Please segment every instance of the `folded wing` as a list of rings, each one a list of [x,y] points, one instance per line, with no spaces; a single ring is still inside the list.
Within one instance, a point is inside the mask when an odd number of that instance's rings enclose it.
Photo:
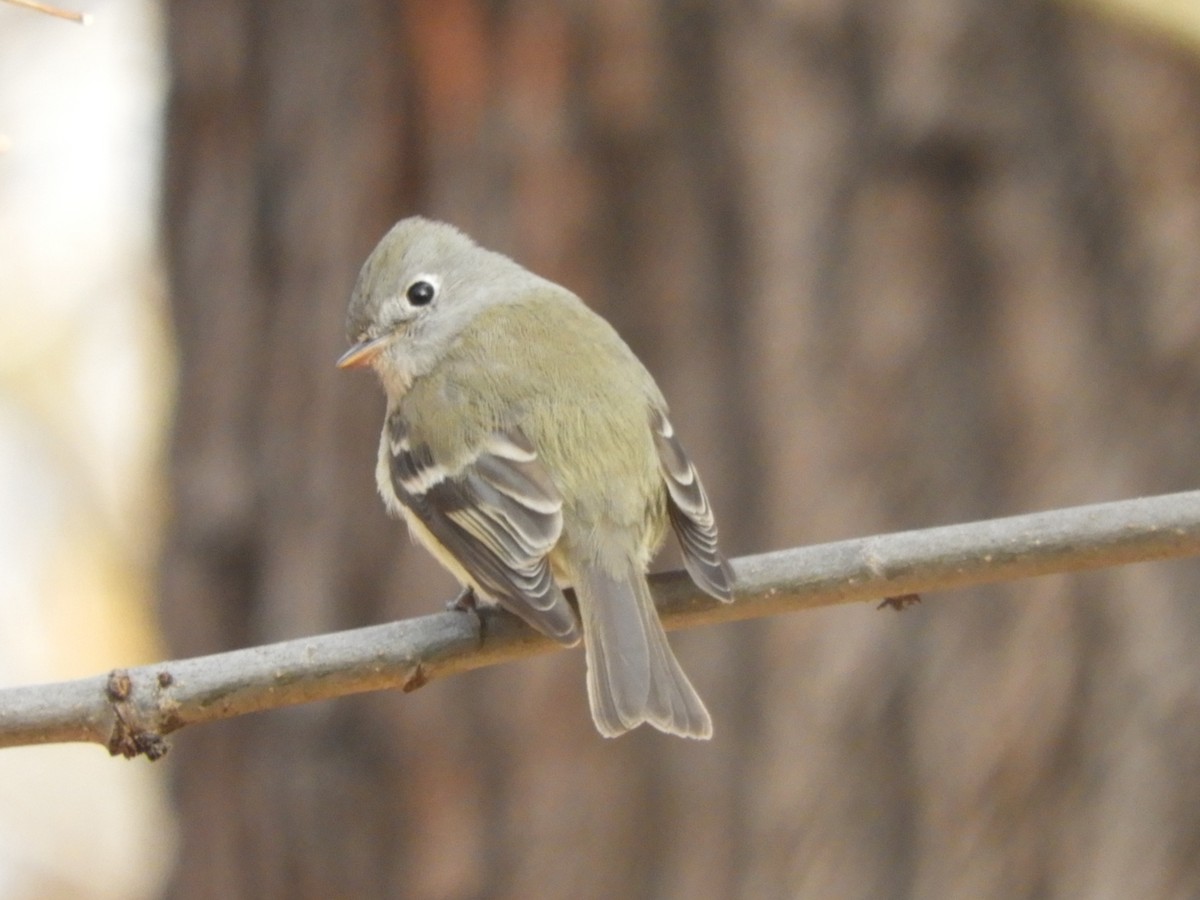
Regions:
[[[669,497],[668,509],[671,523],[682,549],[684,564],[693,581],[705,592],[724,602],[733,601],[733,576],[728,564],[718,550],[716,524],[710,504],[697,472],[677,438],[670,423],[660,410],[651,409],[650,422],[659,459],[660,469],[667,486]]]
[[[434,459],[428,446],[411,441],[403,416],[394,412],[387,422],[391,484],[399,501],[462,566],[483,598],[498,603],[546,635],[565,644],[575,644],[580,638],[577,618],[553,578],[547,557],[562,533],[562,499],[533,446],[518,428],[491,434],[467,464],[450,472]]]

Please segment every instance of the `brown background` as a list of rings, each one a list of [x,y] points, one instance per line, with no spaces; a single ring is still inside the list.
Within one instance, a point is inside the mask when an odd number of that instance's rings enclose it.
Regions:
[[[1200,414],[1200,68],[1183,49],[1067,8],[1030,0],[826,0],[794,3],[608,2],[185,0],[168,5],[172,76],[164,211],[182,372],[172,465],[174,517],[163,562],[163,613],[176,655],[208,652],[432,611],[453,593],[451,583],[382,511],[371,477],[383,397],[371,378],[335,373],[345,306],[358,266],[391,221],[414,211],[445,219],[579,293],[614,322],[656,374],[709,485],[730,555],[1196,486]],[[703,746],[644,732],[606,742],[590,726],[578,651],[483,671],[425,688],[268,714],[181,734],[172,756],[183,834],[170,897],[976,897],[1200,895],[1200,610],[1197,567],[1174,563],[934,597],[900,617],[862,605],[676,635],[673,642],[713,712],[718,736]]]

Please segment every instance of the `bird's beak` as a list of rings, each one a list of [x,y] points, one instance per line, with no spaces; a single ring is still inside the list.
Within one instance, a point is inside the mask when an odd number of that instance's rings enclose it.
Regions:
[[[362,341],[352,346],[337,360],[336,365],[339,369],[366,367],[370,365],[379,353],[383,351],[394,336],[390,333],[373,339]]]

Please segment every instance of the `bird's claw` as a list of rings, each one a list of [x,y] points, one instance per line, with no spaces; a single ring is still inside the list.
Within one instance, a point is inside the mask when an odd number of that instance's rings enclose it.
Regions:
[[[478,624],[479,644],[483,645],[486,635],[486,619],[482,613],[477,595],[471,586],[466,586],[456,597],[447,604],[447,609],[451,611],[467,612],[473,614]]]

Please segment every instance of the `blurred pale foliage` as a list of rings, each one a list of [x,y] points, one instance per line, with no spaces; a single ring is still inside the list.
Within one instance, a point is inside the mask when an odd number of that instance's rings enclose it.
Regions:
[[[1200,3],[1195,0],[1072,0],[1080,5],[1092,7],[1121,18],[1125,22],[1131,25],[1148,27],[1165,33],[1172,38],[1190,46],[1193,50],[1200,51]]]
[[[87,5],[95,20],[88,29],[0,3],[0,129],[5,145],[0,170],[0,683],[26,683],[92,674],[117,665],[147,661],[157,653],[148,599],[162,514],[159,490],[160,445],[171,380],[154,234],[163,78],[157,4],[143,0],[111,0]],[[154,894],[171,849],[162,772],[142,762],[114,761],[96,747],[49,747],[0,754],[0,897],[132,898]]]

